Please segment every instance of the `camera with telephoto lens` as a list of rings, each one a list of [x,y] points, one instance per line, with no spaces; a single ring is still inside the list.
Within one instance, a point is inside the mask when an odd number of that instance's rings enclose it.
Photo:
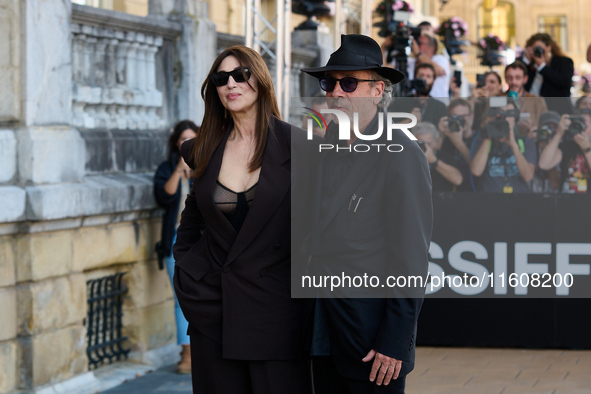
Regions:
[[[453,115],[448,118],[448,129],[452,132],[460,132],[464,126],[465,124],[465,120],[462,116]]]
[[[535,57],[542,58],[543,58],[545,53],[544,49],[540,46],[536,46],[534,49],[533,53]]]
[[[554,128],[549,124],[548,123],[540,126],[537,131],[537,140],[540,142],[545,142],[550,140],[553,136],[555,132],[555,128]]]
[[[509,110],[507,111],[500,109],[508,105],[508,97],[490,97],[490,107],[488,111],[487,116],[495,118],[489,121],[486,125],[485,131],[488,138],[497,139],[510,136],[510,127],[509,122],[505,119],[508,117],[514,117],[517,122],[518,111],[514,110]],[[509,103],[513,103],[512,99]]]
[[[426,148],[427,149],[424,141],[419,139],[418,138],[417,142],[420,148],[423,152],[426,152]]]
[[[427,95],[428,91],[426,81],[420,78],[418,78],[409,82],[408,95],[410,97],[418,96],[423,95]]]
[[[392,44],[386,49],[387,57],[387,62],[391,63],[393,59],[398,58],[395,60],[405,59],[410,55],[411,47],[411,37],[413,37],[417,42],[422,30],[418,27],[409,26],[409,19],[405,13],[398,14],[390,7],[386,7],[384,17],[382,21],[373,24],[374,28],[379,26],[380,30],[377,34],[381,37],[385,37],[392,36]],[[404,72],[407,70],[400,70]]]
[[[392,45],[386,49],[387,57],[387,62],[391,63],[395,57],[407,57],[410,55],[411,41],[412,36],[417,42],[421,34],[421,29],[417,27],[412,27],[400,22],[393,21],[389,27],[385,31],[389,31],[391,36],[393,36]]]
[[[570,126],[567,130],[566,136],[571,139],[576,135],[581,133],[586,130],[587,127],[585,121],[584,117],[581,115],[570,115],[569,118],[571,122]]]

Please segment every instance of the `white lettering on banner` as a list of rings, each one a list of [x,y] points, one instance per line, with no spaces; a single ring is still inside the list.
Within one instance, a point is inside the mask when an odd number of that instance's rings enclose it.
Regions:
[[[591,275],[591,264],[570,264],[569,259],[570,255],[591,255],[591,244],[563,243],[558,243],[556,247],[556,272],[559,274],[564,274],[569,273],[573,275]],[[556,290],[557,295],[569,296],[569,287],[564,283],[560,283]]]
[[[498,242],[494,244],[494,263],[493,272],[501,272],[506,273],[508,269],[507,262],[507,242]],[[494,294],[503,295],[507,294],[507,290],[508,288],[504,280],[493,280]]]
[[[429,275],[426,295],[434,294],[447,285],[455,293],[463,295],[478,295],[491,286],[495,295],[507,295],[509,287],[514,288],[514,295],[521,296],[527,295],[529,287],[538,288],[547,288],[554,287],[557,296],[568,296],[573,283],[573,275],[591,276],[591,258],[589,264],[570,264],[570,255],[591,256],[591,243],[556,243],[556,260],[555,273],[550,275],[551,268],[549,263],[532,263],[528,261],[530,255],[541,255],[550,256],[552,252],[552,243],[536,242],[515,242],[514,247],[514,272],[510,273],[508,265],[508,244],[504,242],[498,242],[494,243],[492,256],[481,243],[473,241],[459,241],[450,247],[448,254],[448,262],[451,268],[464,274],[460,275],[455,274],[445,275],[445,271],[442,265],[429,261],[428,266]],[[445,254],[441,246],[432,241],[429,250],[430,259],[441,260],[445,259]],[[489,257],[493,260],[493,271],[489,271],[484,265],[466,259],[461,256],[465,253],[472,253],[475,259],[488,261]]]
[[[550,255],[552,252],[552,245],[549,243],[525,243],[517,242],[515,245],[515,249],[514,272],[519,276],[522,274],[528,274],[539,273],[541,274],[549,272],[548,264],[540,263],[528,263],[528,255]],[[515,288],[515,295],[527,295],[528,290],[528,286],[524,286],[522,281]]]
[[[448,256],[449,264],[456,270],[475,276],[485,278],[483,283],[480,283],[479,287],[474,287],[469,284],[464,282],[462,286],[454,287],[453,290],[459,294],[466,295],[475,295],[483,292],[489,285],[490,281],[488,269],[482,265],[465,259],[461,257],[462,253],[472,253],[475,257],[477,259],[483,260],[488,258],[488,254],[486,248],[478,242],[470,241],[462,241],[453,245],[448,252]]]

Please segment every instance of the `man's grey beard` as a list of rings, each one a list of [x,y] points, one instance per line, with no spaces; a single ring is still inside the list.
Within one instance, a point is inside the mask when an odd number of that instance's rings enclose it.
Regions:
[[[330,97],[328,98],[327,99],[327,104],[329,109],[333,109],[339,107],[345,108],[350,111],[350,102],[346,98],[338,97]]]

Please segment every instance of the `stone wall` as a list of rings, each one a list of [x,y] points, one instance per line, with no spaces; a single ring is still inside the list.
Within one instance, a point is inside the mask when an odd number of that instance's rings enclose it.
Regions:
[[[0,189],[0,393],[36,390],[88,374],[88,361],[86,353],[87,280],[125,271],[124,281],[129,290],[124,299],[123,334],[129,338],[125,345],[139,361],[145,353],[175,343],[173,295],[166,271],[159,271],[152,248],[160,237],[161,215],[152,196],[152,179],[155,168],[165,158],[168,129],[178,117],[178,91],[173,70],[178,55],[177,42],[183,33],[183,25],[158,16],[143,18],[75,5],[57,0],[0,0],[0,33],[7,38],[0,46]]]
[[[159,239],[161,222],[156,211],[145,211],[135,214],[135,218],[107,215],[78,223],[63,223],[60,229],[45,223],[46,229],[39,226],[30,228],[31,232],[0,236],[0,315],[2,319],[0,326],[0,393],[7,393],[19,389],[29,389],[66,380],[88,371],[88,361],[86,353],[87,280],[125,271],[124,282],[129,290],[124,299],[123,334],[130,339],[124,344],[136,354],[155,349],[175,342],[174,304],[171,286],[165,270],[160,271],[153,252],[153,245]],[[53,227],[49,232],[46,227]]]

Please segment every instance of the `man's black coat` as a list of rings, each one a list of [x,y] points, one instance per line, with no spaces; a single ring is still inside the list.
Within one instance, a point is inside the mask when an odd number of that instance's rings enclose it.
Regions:
[[[315,200],[316,210],[312,235],[310,273],[317,275],[377,275],[383,285],[388,275],[410,275],[426,277],[433,216],[431,196],[431,183],[428,162],[415,140],[410,140],[401,130],[394,130],[392,141],[386,141],[385,125],[382,138],[375,141],[356,141],[362,143],[400,144],[403,148],[402,152],[389,152],[382,148],[381,152],[354,153],[344,158],[330,158],[331,152],[322,158]],[[369,378],[372,362],[361,362],[371,349],[402,361],[401,377],[413,370],[417,321],[425,289],[413,291],[394,290],[376,294],[375,289],[355,289],[355,291],[340,294],[350,298],[321,298],[316,304],[312,348],[330,348],[330,353],[340,374],[346,377],[365,380]],[[331,124],[325,138],[327,143],[336,144],[336,125]],[[351,160],[349,172],[338,174],[345,162],[339,160]],[[392,298],[363,298],[387,293]],[[367,129],[376,130],[377,116]],[[327,332],[322,332],[323,327],[328,327]],[[374,134],[370,131],[363,134]]]

